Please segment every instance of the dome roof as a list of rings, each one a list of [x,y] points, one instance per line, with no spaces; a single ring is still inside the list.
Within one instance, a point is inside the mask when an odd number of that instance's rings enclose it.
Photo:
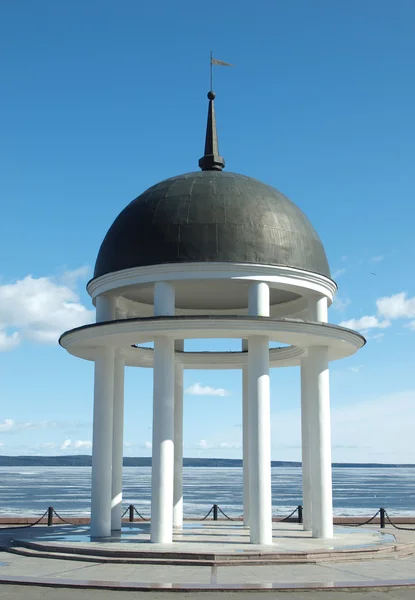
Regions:
[[[324,248],[316,232],[308,219],[300,209],[286,197],[274,188],[244,175],[216,170],[204,170],[177,176],[163,181],[151,187],[135,199],[120,213],[109,230],[100,248],[95,267],[94,277],[130,268],[170,263],[211,262],[232,262],[286,266],[314,272],[330,277],[330,272]]]

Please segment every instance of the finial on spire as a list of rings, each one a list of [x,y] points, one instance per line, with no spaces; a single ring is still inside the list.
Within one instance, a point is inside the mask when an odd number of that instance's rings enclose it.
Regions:
[[[207,94],[209,101],[205,145],[204,156],[199,161],[199,166],[202,171],[219,170],[221,171],[225,166],[225,161],[219,154],[218,140],[214,104],[214,100],[216,96],[212,89]]]

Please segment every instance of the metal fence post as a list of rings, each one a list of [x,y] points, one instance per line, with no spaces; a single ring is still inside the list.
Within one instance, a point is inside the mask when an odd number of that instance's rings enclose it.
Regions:
[[[384,508],[380,508],[380,526],[381,528],[385,528],[385,510]]]
[[[213,520],[216,521],[218,520],[218,506],[219,505],[215,504],[213,506]]]
[[[129,522],[133,522],[134,520],[134,507],[131,503],[131,505],[129,505]]]
[[[48,508],[47,525],[49,527],[53,525],[53,514],[54,510],[52,506],[49,506]]]
[[[303,509],[302,505],[299,505],[298,508],[298,523],[302,524],[303,522]]]

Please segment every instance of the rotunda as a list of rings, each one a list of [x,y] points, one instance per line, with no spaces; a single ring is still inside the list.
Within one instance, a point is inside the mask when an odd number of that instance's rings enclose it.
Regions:
[[[183,455],[183,369],[240,369],[242,373],[243,407],[244,526],[249,527],[251,543],[272,544],[270,404],[269,367],[300,366],[304,528],[320,539],[333,537],[329,376],[329,362],[350,356],[363,346],[366,340],[356,332],[328,323],[328,310],[336,291],[322,242],[303,211],[277,190],[250,177],[224,171],[225,161],[219,154],[213,92],[208,92],[209,103],[204,156],[198,161],[201,171],[183,174],[155,184],[130,203],[117,217],[103,240],[96,262],[94,277],[86,286],[96,308],[96,323],[64,332],[59,342],[69,353],[95,363],[91,503],[91,535],[100,539],[121,528],[124,397],[124,366],[152,368],[154,376],[153,397],[151,542],[172,543],[174,530],[183,527],[182,471]],[[240,338],[241,352],[187,352],[184,346],[185,339]],[[270,349],[270,342],[278,342],[284,346]],[[141,346],[154,341],[154,349]]]

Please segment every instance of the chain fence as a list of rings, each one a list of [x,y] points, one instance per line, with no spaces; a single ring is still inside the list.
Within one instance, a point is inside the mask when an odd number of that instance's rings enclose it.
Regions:
[[[409,531],[415,531],[415,528],[402,527],[397,525],[393,523],[389,516],[387,512],[385,510],[385,516],[387,520],[391,526],[398,530]]]
[[[43,514],[42,516],[38,518],[35,522],[28,524],[15,526],[7,527],[1,527],[0,530],[0,534],[2,531],[23,529],[32,527],[38,524],[48,515],[49,509],[49,507]]]
[[[374,521],[375,518],[381,513],[381,509],[379,509],[372,517],[367,520],[363,522],[355,523],[338,523],[338,525],[348,527],[358,527],[369,524]]]
[[[47,524],[49,527],[56,524],[74,525],[73,521],[70,521],[61,516],[51,505],[38,519],[31,523],[7,527],[0,527],[0,531],[14,530],[30,528],[40,524],[47,518]],[[386,522],[395,529],[405,531],[415,531],[415,527],[403,527],[394,523],[388,512],[384,508],[380,508],[373,516],[364,521],[354,522],[339,522],[335,524],[346,527],[361,527],[373,523],[378,516],[379,518],[379,524],[381,529],[385,528]],[[207,513],[199,521],[206,521],[211,515],[213,521],[218,521],[220,515],[225,519],[229,521],[238,521],[241,517],[230,517],[218,504],[213,504]],[[281,522],[294,521],[298,523],[303,523],[303,508],[300,504],[289,514],[285,517],[278,516],[273,518]],[[122,520],[128,515],[129,522],[134,522],[135,515],[141,520],[147,522],[151,520],[140,513],[135,506],[130,504],[121,515]],[[59,523],[54,522],[54,517],[59,520]]]

